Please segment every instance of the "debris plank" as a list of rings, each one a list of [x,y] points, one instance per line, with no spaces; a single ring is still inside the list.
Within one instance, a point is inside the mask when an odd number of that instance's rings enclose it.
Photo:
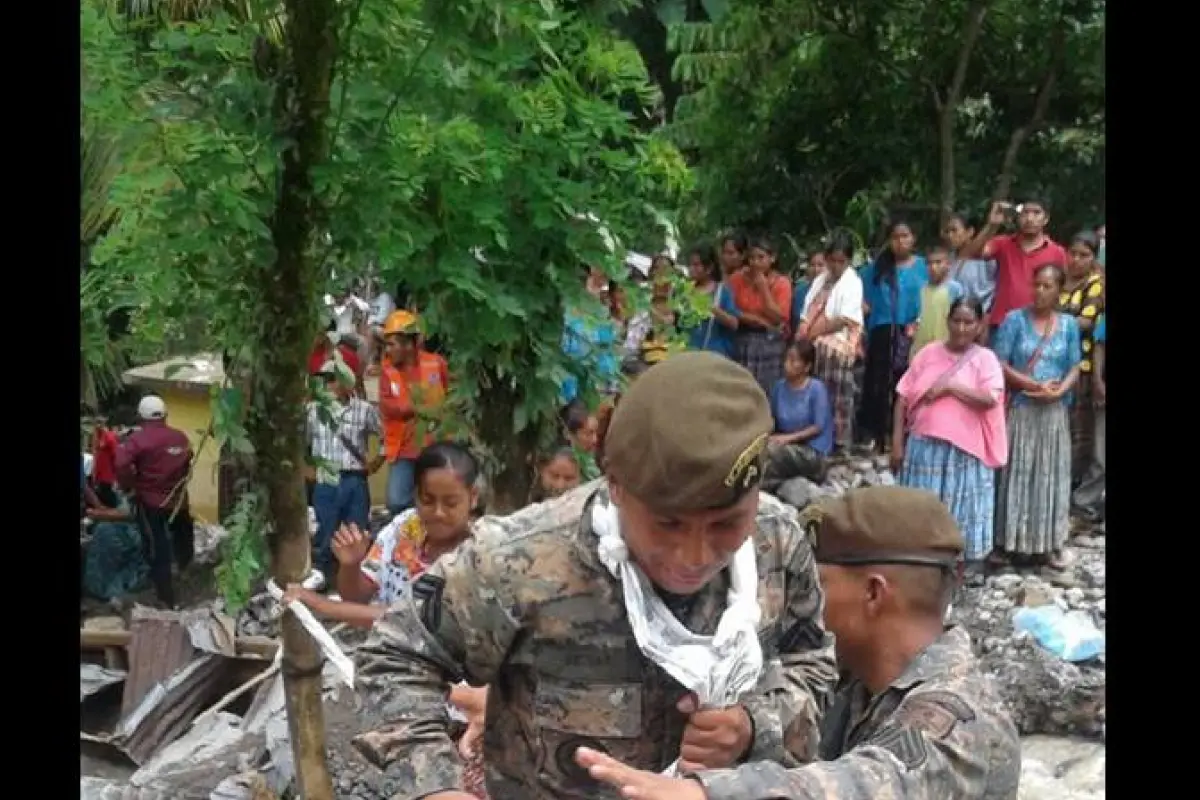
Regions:
[[[84,650],[103,650],[110,647],[125,648],[129,646],[133,635],[129,631],[107,630],[93,630],[80,628],[80,648]],[[236,640],[236,649],[238,658],[257,657],[268,659],[274,658],[279,646],[278,640],[262,636],[239,636]]]

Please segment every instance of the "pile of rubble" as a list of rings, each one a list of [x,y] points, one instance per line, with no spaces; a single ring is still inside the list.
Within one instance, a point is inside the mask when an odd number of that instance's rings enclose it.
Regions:
[[[99,770],[82,769],[81,797],[90,800],[152,800],[156,798],[210,798],[214,800],[262,800],[283,795],[295,777],[276,642],[268,638],[235,636],[234,620],[207,607],[173,613],[135,605],[127,625],[120,617],[94,618],[81,627],[81,649],[88,659],[81,663],[81,763],[129,764],[129,769],[105,770],[119,774],[96,775]],[[327,700],[337,701],[337,678],[328,664],[324,678]]]
[[[1012,620],[1016,610],[1054,604],[1066,611],[1079,611],[1088,615],[1099,630],[1105,630],[1104,552],[1101,538],[1098,546],[1074,549],[1076,563],[1061,575],[1045,576],[1008,573],[985,577],[970,576],[953,609],[952,618],[968,628],[984,668],[993,675],[1005,697],[1016,724],[1023,734],[1047,734],[1104,738],[1106,716],[1105,655],[1078,664],[1065,661],[1040,646],[1028,632],[1014,632]]]

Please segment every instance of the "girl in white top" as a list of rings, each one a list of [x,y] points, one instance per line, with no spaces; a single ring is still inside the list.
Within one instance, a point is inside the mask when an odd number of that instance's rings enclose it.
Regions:
[[[322,617],[360,627],[371,627],[393,602],[400,599],[407,585],[416,579],[442,555],[451,552],[471,535],[471,519],[478,500],[478,466],[473,456],[458,444],[438,442],[422,450],[414,464],[416,508],[402,513],[380,531],[375,543],[354,525],[342,527],[334,536],[333,551],[339,562],[336,585],[342,600],[331,599],[297,585],[287,587],[286,600],[299,600]],[[466,761],[468,786],[477,797],[484,797],[480,741],[486,705],[486,687],[476,689],[464,683],[453,687],[449,698],[451,715],[468,725],[458,745]]]

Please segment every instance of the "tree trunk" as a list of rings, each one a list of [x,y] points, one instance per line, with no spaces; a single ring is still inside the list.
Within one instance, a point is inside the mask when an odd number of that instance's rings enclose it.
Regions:
[[[1055,88],[1064,56],[1065,22],[1061,22],[1054,32],[1050,48],[1050,62],[1034,102],[1034,107],[1028,122],[1013,131],[1004,155],[993,199],[998,200],[1008,200],[1015,178],[1017,161],[1020,149],[1026,140],[1042,126]]]
[[[522,403],[522,397],[508,385],[507,380],[492,375],[486,401],[482,409],[480,423],[480,438],[492,449],[502,466],[500,472],[491,478],[491,501],[487,513],[509,513],[525,506],[528,502],[536,471],[538,452],[538,420],[532,420],[520,433],[514,432],[515,411]]]
[[[310,548],[302,473],[305,451],[302,431],[307,388],[305,362],[316,322],[307,311],[312,308],[318,285],[313,249],[320,210],[312,191],[312,170],[326,159],[326,127],[331,79],[336,50],[336,0],[285,0],[285,52],[276,90],[276,122],[278,134],[288,145],[282,150],[282,174],[271,229],[276,255],[274,264],[264,264],[256,279],[263,317],[254,351],[257,358],[249,432],[256,454],[257,477],[265,489],[272,526],[270,541],[272,577],[279,587],[305,579],[310,565]],[[298,779],[298,795],[306,800],[333,800],[334,794],[326,759],[321,686],[322,657],[316,644],[291,613],[282,619],[283,671],[289,727]]]
[[[953,77],[944,98],[934,95],[939,110],[940,176],[941,224],[944,225],[956,205],[956,182],[955,121],[972,54],[986,15],[987,1],[978,0],[969,6]]]

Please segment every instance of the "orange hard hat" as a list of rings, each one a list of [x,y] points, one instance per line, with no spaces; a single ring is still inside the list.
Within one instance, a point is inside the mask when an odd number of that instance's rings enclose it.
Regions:
[[[419,319],[416,314],[406,310],[397,310],[388,315],[383,326],[383,335],[415,335],[419,333],[418,327]]]

